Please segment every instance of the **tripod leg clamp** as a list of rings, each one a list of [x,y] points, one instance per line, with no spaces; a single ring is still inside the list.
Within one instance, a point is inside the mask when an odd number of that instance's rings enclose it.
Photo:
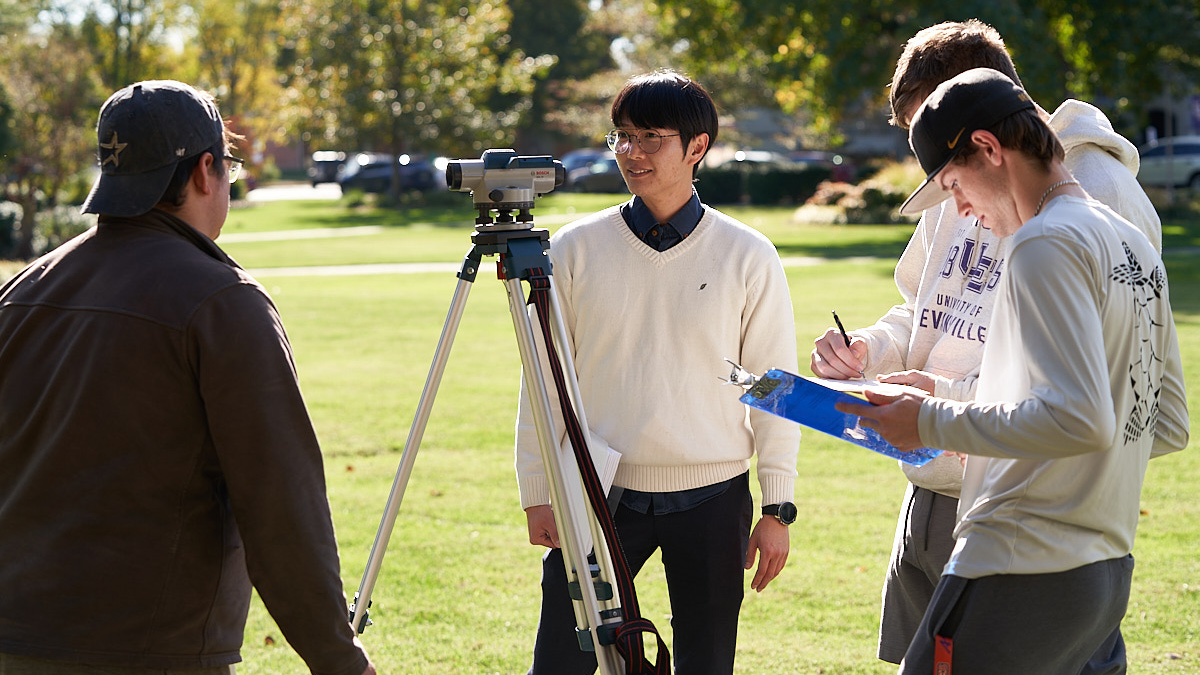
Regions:
[[[604,601],[611,600],[614,596],[613,587],[611,583],[604,581],[598,581],[600,571],[598,563],[590,563],[588,567],[590,575],[593,580],[593,585],[598,601]],[[583,597],[581,586],[579,581],[573,581],[568,583],[568,589],[570,597],[574,600],[582,601]]]
[[[367,626],[374,624],[369,617],[369,609],[373,602],[368,600],[367,609],[363,610],[361,623],[355,627],[357,634],[363,634]],[[349,607],[349,613],[350,621],[353,622],[354,617],[359,599],[359,593],[356,591],[353,602]]]
[[[619,623],[603,623],[597,627],[597,632],[600,644],[604,646],[616,644],[618,630],[621,624]],[[595,650],[590,630],[576,628],[576,635],[581,651],[590,652],[594,652]],[[610,610],[615,611],[620,615],[620,610]]]

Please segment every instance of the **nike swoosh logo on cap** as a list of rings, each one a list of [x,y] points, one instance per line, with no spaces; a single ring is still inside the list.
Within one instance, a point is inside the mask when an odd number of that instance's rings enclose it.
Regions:
[[[953,150],[962,134],[966,130],[964,126],[958,133],[952,141],[948,141],[947,145],[949,149]]]

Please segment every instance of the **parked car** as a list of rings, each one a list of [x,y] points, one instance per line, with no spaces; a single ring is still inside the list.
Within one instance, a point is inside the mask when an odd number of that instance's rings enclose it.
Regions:
[[[567,174],[569,178],[566,183],[570,185],[572,190],[579,192],[612,193],[629,192],[614,154],[608,151],[605,156],[593,161],[589,165],[577,168]]]
[[[611,151],[605,148],[585,148],[570,151],[563,155],[560,160],[567,172],[584,167],[597,160],[612,155]]]
[[[560,160],[564,168],[565,173],[564,184],[558,189],[565,190],[573,189],[571,181],[571,176],[573,171],[589,167],[592,163],[607,156],[612,156],[612,152],[604,148],[584,148],[570,151],[563,155]]]
[[[393,165],[398,165],[400,173],[400,188],[404,191],[423,191],[433,189],[437,183],[435,179],[436,170],[430,161],[405,154],[397,158],[384,153],[356,153],[347,161],[338,182],[344,192],[352,190],[360,190],[365,192],[384,193],[390,190]]]
[[[1140,148],[1141,164],[1137,179],[1145,186],[1164,187],[1171,185],[1175,187],[1188,187],[1200,195],[1200,135],[1191,135],[1160,139]]]
[[[338,183],[346,161],[346,153],[338,151],[330,151],[326,150],[313,152],[307,172],[313,186],[323,183]]]
[[[742,166],[749,166],[770,165],[787,166],[793,163],[791,159],[785,155],[780,153],[762,150],[739,150],[731,157],[723,161],[714,164],[712,168],[732,168]]]
[[[849,160],[842,155],[833,152],[812,150],[793,151],[788,156],[792,161],[806,166],[819,167],[829,170],[833,181],[850,182],[854,180],[857,170]]]

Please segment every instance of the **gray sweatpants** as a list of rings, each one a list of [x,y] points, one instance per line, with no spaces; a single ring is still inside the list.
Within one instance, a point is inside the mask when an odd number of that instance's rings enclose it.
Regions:
[[[905,501],[898,519],[891,559],[882,593],[882,605],[877,655],[879,659],[896,664],[901,662],[921,622],[939,583],[943,569],[952,554],[955,542],[953,531],[957,521],[957,499],[910,484],[906,490]]]
[[[1118,627],[1126,611],[1134,562],[1131,555],[1056,573],[1029,575],[996,575],[973,579],[944,575],[900,668],[899,675],[930,675],[934,670],[936,644],[948,637],[952,641],[952,672],[973,675],[1027,675],[1118,674],[1126,671],[1125,651]]]

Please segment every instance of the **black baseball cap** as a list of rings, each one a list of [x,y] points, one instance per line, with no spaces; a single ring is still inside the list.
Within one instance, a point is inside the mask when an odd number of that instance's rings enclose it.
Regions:
[[[210,149],[223,139],[224,129],[222,120],[212,97],[182,82],[166,80],[137,82],[114,93],[102,107],[97,125],[98,157],[101,173],[82,207],[83,212],[120,216],[134,216],[148,212],[159,202],[170,182],[179,161],[199,154]]]
[[[915,215],[942,202],[950,196],[935,180],[936,175],[961,151],[974,131],[991,127],[1002,120],[1022,110],[1034,109],[1035,105],[1026,92],[1003,73],[989,68],[974,68],[940,84],[918,109],[910,126],[909,143],[927,177],[914,193],[901,205],[900,214]]]

